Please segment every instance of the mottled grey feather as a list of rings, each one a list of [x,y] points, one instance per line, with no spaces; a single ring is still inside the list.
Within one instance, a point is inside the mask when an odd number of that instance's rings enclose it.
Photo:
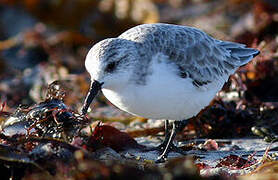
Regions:
[[[162,53],[165,55],[179,67],[181,77],[187,77],[187,74],[193,79],[193,85],[200,86],[211,82],[215,79],[219,79],[223,78],[223,74],[227,74],[226,78],[235,71],[239,67],[249,62],[254,57],[259,54],[258,50],[250,48],[245,48],[245,45],[237,43],[216,40],[205,33],[195,28],[185,26],[173,25],[159,23],[157,24],[146,24],[137,26],[128,30],[119,36],[118,38],[134,41],[140,60],[137,64],[144,65],[146,69],[153,55],[157,53]],[[139,69],[141,73],[146,74],[144,71],[144,66],[137,69]],[[145,63],[140,62],[141,61],[145,61]]]

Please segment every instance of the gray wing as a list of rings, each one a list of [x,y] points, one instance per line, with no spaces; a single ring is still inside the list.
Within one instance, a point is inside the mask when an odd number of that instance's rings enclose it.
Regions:
[[[226,77],[225,81],[227,80],[229,75],[233,73],[239,67],[249,62],[254,57],[260,53],[257,49],[247,48],[242,44],[217,40],[209,36],[205,33],[195,28],[185,26],[173,25],[159,23],[157,24],[148,24],[140,25],[130,29],[118,37],[136,42],[138,46],[139,55],[144,58],[150,60],[151,55],[159,52],[168,56],[170,60],[175,62],[179,69],[180,76],[186,78],[188,76],[193,79],[193,85],[200,86],[211,82],[215,79],[220,79]],[[228,76],[222,76],[226,73]]]

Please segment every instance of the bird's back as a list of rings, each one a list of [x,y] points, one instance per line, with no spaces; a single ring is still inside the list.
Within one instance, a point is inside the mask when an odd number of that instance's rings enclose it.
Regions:
[[[138,53],[145,65],[152,59],[151,57],[157,53],[161,53],[169,57],[168,59],[173,62],[178,66],[180,73],[179,73],[181,77],[191,77],[193,85],[200,86],[209,83],[217,79],[227,81],[229,75],[233,74],[237,68],[249,62],[254,57],[259,54],[258,50],[251,48],[247,48],[242,44],[218,40],[215,39],[198,29],[186,26],[174,25],[159,23],[154,24],[145,24],[137,26],[128,30],[119,36],[119,38],[130,40],[135,42],[138,47]]]

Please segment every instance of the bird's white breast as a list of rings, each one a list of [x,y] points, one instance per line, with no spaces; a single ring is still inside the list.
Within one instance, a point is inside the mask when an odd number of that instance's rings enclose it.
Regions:
[[[192,84],[192,79],[188,78],[182,78],[178,76],[177,67],[172,63],[166,63],[170,61],[160,59],[168,57],[159,54],[154,56],[150,65],[151,73],[146,80],[146,85],[140,85],[133,83],[127,84],[121,89],[104,89],[102,90],[107,99],[112,103],[119,108],[132,114],[148,118],[157,119],[161,119],[180,120],[187,119],[199,113],[201,109],[207,106],[214,97],[217,92],[221,89],[224,83],[224,79],[228,80],[228,76],[220,80],[216,80],[202,87],[197,87]]]

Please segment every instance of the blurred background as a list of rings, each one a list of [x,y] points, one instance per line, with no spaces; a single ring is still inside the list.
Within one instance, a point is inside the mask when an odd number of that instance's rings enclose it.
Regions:
[[[241,69],[225,87],[219,97],[225,100],[232,101],[235,95],[230,92],[235,92],[237,98],[244,92],[243,100],[236,99],[237,104],[233,105],[234,109],[244,108],[248,103],[257,108],[268,103],[267,107],[276,108],[276,102],[278,98],[277,74],[278,40],[278,4],[276,0],[100,0],[4,0],[0,0],[0,103],[5,105],[5,110],[12,112],[20,103],[29,105],[41,102],[45,97],[46,86],[56,80],[61,80],[68,95],[64,102],[74,110],[79,111],[87,91],[89,83],[89,76],[84,67],[84,61],[89,48],[102,39],[118,36],[127,29],[139,24],[161,22],[192,26],[199,28],[218,39],[234,41],[244,43],[251,47],[260,49],[261,54],[248,65]],[[108,102],[101,96],[94,107],[105,107]],[[114,117],[113,110],[109,110],[110,115]]]

